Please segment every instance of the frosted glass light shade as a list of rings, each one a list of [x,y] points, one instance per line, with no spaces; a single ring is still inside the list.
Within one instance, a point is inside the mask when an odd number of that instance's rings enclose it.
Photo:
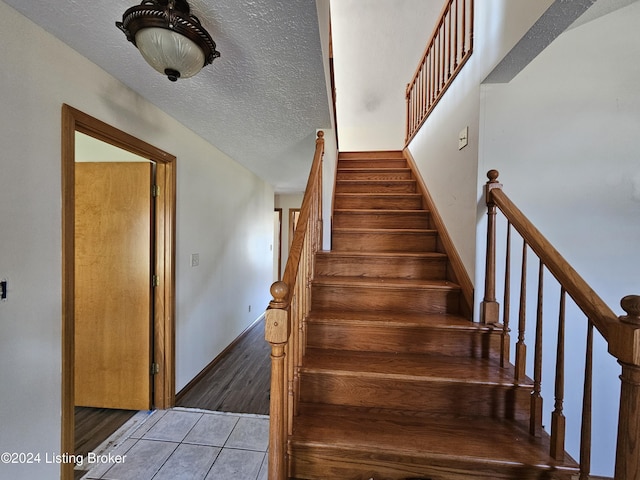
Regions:
[[[205,55],[195,42],[184,36],[166,28],[152,28],[141,28],[135,35],[135,43],[144,58],[154,69],[163,74],[172,71],[178,72],[180,78],[190,78],[199,72],[205,64]]]

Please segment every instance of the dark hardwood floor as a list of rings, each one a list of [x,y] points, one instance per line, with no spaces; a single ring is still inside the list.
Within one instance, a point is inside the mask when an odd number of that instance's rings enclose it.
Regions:
[[[113,433],[131,418],[137,412],[129,410],[116,410],[100,408],[80,407],[75,407],[75,454],[79,454],[84,455],[91,451],[93,451],[109,436]]]
[[[269,414],[270,364],[270,346],[264,339],[264,321],[261,320],[248,330],[225,352],[216,360],[201,378],[178,396],[176,406],[238,413]],[[76,454],[84,454],[95,449],[114,432],[128,421],[137,412],[125,410],[114,410],[95,408],[75,407],[75,434]],[[87,472],[78,472],[77,478]]]
[[[238,413],[269,414],[270,366],[270,346],[264,339],[264,321],[260,321],[253,327],[224,355],[213,366],[195,385],[186,392],[180,394],[176,404],[177,406]]]

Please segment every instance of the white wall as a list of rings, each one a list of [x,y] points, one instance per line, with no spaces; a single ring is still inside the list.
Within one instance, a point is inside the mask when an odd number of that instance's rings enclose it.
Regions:
[[[443,5],[443,0],[332,0],[331,5],[334,58],[337,98],[337,120],[340,151],[387,150],[401,150],[404,145],[406,118],[404,102],[406,86],[410,81],[433,30],[436,19]]]
[[[323,240],[322,249],[327,250],[331,250],[331,240],[332,222],[333,206],[334,190],[337,165],[338,149],[336,142],[335,130],[331,129],[329,132],[325,131],[325,144],[323,160],[323,170],[322,174],[323,184],[322,207],[323,229]]]
[[[219,152],[201,138],[193,136],[190,145],[181,145],[167,151],[178,151],[178,233],[177,276],[176,387],[178,391],[212,360],[253,321],[263,313],[270,299],[269,288],[272,282],[272,254],[274,193],[271,187],[241,166]],[[190,267],[191,253],[199,253],[199,267]]]
[[[618,304],[621,296],[640,293],[640,147],[637,142],[640,125],[640,64],[630,60],[640,57],[640,43],[636,28],[640,20],[640,1],[627,7],[565,32],[508,84],[482,86],[480,172],[493,168],[498,169],[506,192],[532,220],[567,260],[617,314],[623,314]],[[595,367],[594,408],[595,412],[593,462],[595,474],[612,475],[616,435],[615,424],[620,385],[618,364],[606,353],[606,347],[598,340]],[[576,312],[569,317],[569,369],[579,373],[584,353],[584,315]],[[568,410],[577,412],[581,400],[582,378],[580,373],[567,376]],[[579,419],[574,415],[568,415],[571,431],[569,449],[576,455],[578,439],[575,433]],[[543,392],[547,415],[553,406],[553,389],[548,388]],[[548,345],[554,345],[555,332],[550,326],[545,337]]]
[[[8,300],[0,304],[0,451],[19,452],[60,453],[61,369],[61,104],[67,103],[177,156],[178,193],[177,206],[177,389],[181,388],[259,315],[269,300],[272,269],[271,244],[273,225],[273,191],[269,186],[111,77],[0,1],[0,29],[2,37],[0,80],[0,151],[0,277],[9,281]],[[25,479],[58,479],[59,465],[42,463],[35,465],[0,465],[0,478]],[[189,267],[190,253],[200,253],[200,267]]]
[[[331,128],[323,128],[325,143],[323,161],[323,193],[322,197],[323,219],[323,247],[326,251],[331,249],[331,230],[333,187],[335,182],[338,150],[333,101],[329,101],[329,108]],[[330,65],[331,19],[331,0],[316,0],[324,66],[325,76],[325,82],[327,89],[327,99],[333,99]]]

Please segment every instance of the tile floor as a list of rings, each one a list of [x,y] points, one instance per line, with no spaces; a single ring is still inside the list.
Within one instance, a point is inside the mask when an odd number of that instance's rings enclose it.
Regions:
[[[235,414],[188,409],[178,407],[170,410],[138,413],[96,450],[105,463],[84,464],[81,468],[90,471],[81,479],[143,480],[267,480],[268,416]],[[119,458],[123,463],[116,463]]]

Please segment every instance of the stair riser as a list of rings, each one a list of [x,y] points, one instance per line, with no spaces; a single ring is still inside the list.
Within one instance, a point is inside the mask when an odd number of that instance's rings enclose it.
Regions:
[[[429,232],[378,232],[365,234],[355,231],[334,231],[332,235],[332,247],[335,251],[350,252],[434,252],[436,248],[436,235]]]
[[[380,181],[399,180],[412,180],[411,170],[407,169],[352,169],[338,168],[336,177],[338,181],[347,180],[376,180]]]
[[[403,180],[390,182],[386,181],[337,181],[335,191],[337,194],[342,193],[416,193],[416,185],[415,181],[401,181]]]
[[[334,209],[385,209],[390,210],[394,209],[405,210],[413,210],[422,209],[422,199],[417,195],[410,195],[378,196],[366,194],[358,195],[339,195],[335,196]]]
[[[414,380],[398,378],[358,376],[335,373],[303,372],[301,374],[300,398],[302,402],[312,402],[328,404],[375,408],[402,409],[418,411],[423,413],[465,415],[473,414],[493,418],[506,418],[513,419],[515,411],[525,412],[530,402],[531,389],[523,387],[463,383],[444,381]],[[521,418],[516,421],[528,422],[528,418]]]
[[[458,313],[459,297],[459,290],[455,289],[396,288],[378,288],[363,286],[320,285],[312,285],[312,309],[330,308],[336,310],[354,311],[367,309],[377,311],[396,312],[400,314],[404,312],[425,313]]]
[[[552,472],[532,466],[511,465],[498,463],[490,464],[457,458],[448,460],[444,459],[404,458],[397,455],[380,452],[365,452],[352,450],[342,451],[331,446],[313,446],[292,444],[289,451],[292,466],[291,478],[311,480],[406,480],[411,478],[437,480],[567,480],[574,478],[572,473],[556,471]]]
[[[426,212],[422,211],[418,212],[405,212],[375,213],[352,211],[346,212],[334,212],[333,225],[336,228],[358,228],[419,229],[429,229],[430,225],[429,216]]]
[[[389,158],[367,159],[347,159],[340,157],[338,164],[338,168],[360,168],[364,169],[371,168],[406,168],[407,164],[405,158]]]
[[[473,358],[499,358],[498,351],[500,343],[500,336],[489,332],[448,330],[444,329],[433,329],[426,327],[415,327],[363,326],[343,324],[329,324],[308,322],[307,327],[308,346],[312,347],[341,350],[428,354],[433,354],[449,356],[467,356]]]
[[[316,276],[350,276],[368,278],[397,278],[431,280],[444,280],[446,276],[446,258],[440,258],[434,259],[430,258],[400,257],[354,257],[334,255],[318,255],[315,262],[316,267],[315,272]]]

